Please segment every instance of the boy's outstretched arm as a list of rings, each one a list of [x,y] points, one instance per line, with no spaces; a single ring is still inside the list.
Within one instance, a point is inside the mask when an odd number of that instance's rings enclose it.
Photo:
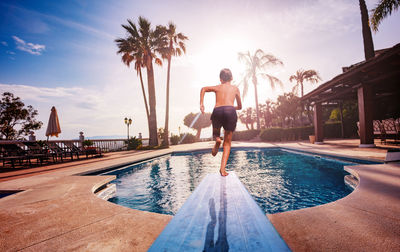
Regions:
[[[241,110],[242,108],[242,104],[240,95],[240,91],[237,87],[237,92],[235,98],[236,98],[237,106],[234,108],[237,110]]]
[[[207,86],[209,87],[204,87],[201,89],[200,96],[200,109],[203,114],[204,114],[204,96],[206,92],[215,92],[215,87],[211,86]]]

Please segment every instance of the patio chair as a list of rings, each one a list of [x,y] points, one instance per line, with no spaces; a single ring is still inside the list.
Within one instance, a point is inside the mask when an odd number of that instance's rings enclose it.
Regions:
[[[395,126],[398,133],[399,135],[400,133],[400,118],[396,118],[398,119],[395,119]]]
[[[386,144],[386,140],[389,139],[395,139],[397,140],[399,136],[398,132],[396,128],[395,120],[393,118],[389,118],[389,119],[382,120],[382,122],[384,133],[384,141]]]
[[[15,163],[18,162],[22,166],[25,159],[28,163],[31,168],[31,162],[29,153],[24,150],[21,148],[16,144],[10,144],[0,143],[0,149],[1,153],[0,154],[3,164],[3,169],[7,163],[8,162],[11,164],[12,168],[15,168]]]
[[[378,120],[373,120],[373,130],[374,138],[382,139],[381,140],[381,144],[383,141],[384,135],[384,131],[382,123]]]

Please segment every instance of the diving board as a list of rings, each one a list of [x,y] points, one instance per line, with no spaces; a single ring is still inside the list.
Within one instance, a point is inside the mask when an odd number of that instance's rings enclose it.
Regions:
[[[205,177],[151,246],[149,251],[266,251],[291,251],[277,232],[269,220],[254,200],[240,181],[234,172],[230,172],[227,177],[222,177],[218,174],[209,174]]]

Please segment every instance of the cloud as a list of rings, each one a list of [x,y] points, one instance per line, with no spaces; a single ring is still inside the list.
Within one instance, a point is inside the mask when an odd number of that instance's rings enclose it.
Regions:
[[[11,51],[8,51],[7,49],[6,53],[11,55],[15,55],[15,52]]]
[[[17,47],[16,48],[22,51],[28,52],[29,53],[33,55],[41,55],[42,53],[45,49],[45,45],[35,44],[28,42],[28,43],[16,36],[12,36],[12,37],[15,41]]]
[[[8,46],[7,42],[3,41],[1,41],[1,44],[4,46]]]
[[[125,85],[121,83],[113,83],[105,86],[87,87],[76,86],[64,87],[40,87],[28,85],[12,84],[0,84],[0,90],[10,92],[19,97],[27,105],[31,105],[38,110],[39,114],[37,118],[44,123],[42,128],[35,133],[39,140],[44,138],[51,107],[55,106],[58,112],[62,131],[61,139],[76,139],[80,130],[84,132],[86,137],[97,135],[124,135],[126,131],[126,126],[123,122],[123,118],[127,116],[135,119],[135,124],[131,129],[136,136],[139,132],[143,132],[143,136],[147,135],[147,123],[142,102],[135,93],[139,93],[133,85]]]
[[[47,24],[40,19],[42,19],[48,22],[55,23],[74,29],[86,34],[90,34],[108,40],[112,39],[113,41],[115,38],[115,36],[106,32],[101,29],[94,28],[94,27],[64,18],[61,18],[57,16],[47,14],[29,9],[24,8],[16,5],[6,4],[2,5],[7,6],[11,9],[20,11],[25,17],[30,15],[33,20],[30,29],[31,32],[42,33],[47,32],[49,29]],[[40,18],[38,19],[33,19],[34,18]]]

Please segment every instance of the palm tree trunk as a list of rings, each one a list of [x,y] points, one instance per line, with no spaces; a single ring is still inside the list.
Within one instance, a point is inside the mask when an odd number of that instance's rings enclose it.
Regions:
[[[201,128],[197,130],[196,139],[196,141],[199,141],[202,129],[203,128]]]
[[[139,73],[139,74],[141,85],[144,101],[145,106],[146,110],[146,112],[148,123],[149,121],[149,110],[147,101],[147,97],[145,91],[143,81],[141,70],[140,68],[139,70],[138,69]]]
[[[156,107],[156,98],[155,91],[154,74],[152,60],[150,57],[147,67],[148,90],[149,94],[150,115],[149,118],[149,145],[152,146],[158,146],[157,129]]]
[[[259,114],[258,99],[257,84],[257,80],[255,76],[253,76],[252,80],[254,85],[255,95],[256,108],[257,122],[257,130],[260,130],[260,118]]]
[[[367,60],[374,57],[375,56],[373,43],[372,36],[369,24],[369,20],[367,7],[365,1],[366,0],[359,0],[360,9],[361,13],[362,29],[364,48],[365,58]]]
[[[168,56],[168,65],[167,76],[167,80],[166,99],[166,112],[165,116],[164,137],[164,143],[162,143],[166,146],[169,146],[169,137],[168,139],[169,133],[169,98],[170,80],[170,70],[171,60],[171,56]]]
[[[301,90],[301,97],[305,96],[304,95],[304,93],[303,82],[300,82]]]

